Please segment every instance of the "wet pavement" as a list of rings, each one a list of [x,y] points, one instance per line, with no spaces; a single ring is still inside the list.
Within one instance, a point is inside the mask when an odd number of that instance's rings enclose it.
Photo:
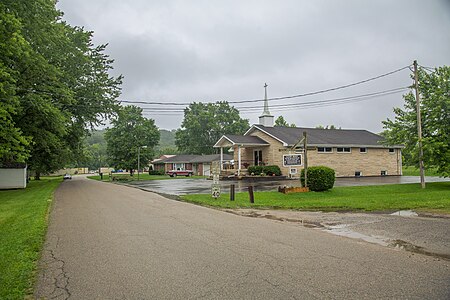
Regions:
[[[450,261],[450,216],[422,214],[409,210],[395,212],[390,214],[325,212],[311,212],[292,210],[264,210],[242,209],[224,209],[224,211],[246,217],[261,218],[317,229],[331,234],[392,248],[403,250],[416,254],[420,254]]]
[[[165,194],[175,195],[196,194],[207,194],[211,192],[212,181],[205,179],[167,179],[165,180],[158,180],[131,182],[130,185],[138,187],[144,190]],[[231,184],[235,184],[236,192],[240,192],[247,191],[248,186],[253,186],[255,191],[265,191],[276,190],[280,186],[300,186],[300,180],[292,180],[268,181],[230,180],[220,181],[221,189],[221,193],[228,193]],[[387,176],[385,177],[336,178],[335,186],[362,186],[373,185],[396,184],[419,183],[421,178],[417,176]],[[426,177],[426,182],[450,181],[450,178],[432,177]]]

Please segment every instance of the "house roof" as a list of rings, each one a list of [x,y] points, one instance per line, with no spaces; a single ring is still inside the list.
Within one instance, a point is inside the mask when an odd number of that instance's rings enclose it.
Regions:
[[[211,155],[204,155],[198,156],[195,158],[189,161],[191,163],[204,163],[216,161],[220,161],[220,154],[215,154]],[[229,161],[233,159],[233,156],[229,154],[223,154],[223,161]]]
[[[213,146],[216,147],[228,147],[238,144],[236,145],[249,146],[267,146],[270,144],[260,138],[255,136],[245,135],[223,135],[219,141]]]
[[[310,128],[288,127],[268,127],[260,125],[253,125],[245,134],[246,136],[250,134],[255,130],[259,130],[273,137],[281,142],[286,146],[291,146],[297,143],[303,136],[303,132],[307,132],[308,144],[314,146],[351,146],[384,147],[388,147],[382,144],[385,139],[381,136],[365,130],[341,129],[328,129]],[[394,145],[389,147],[401,148],[403,145]]]
[[[152,163],[156,164],[175,163],[206,163],[220,160],[220,154],[204,155],[186,155],[182,154],[184,155],[177,155],[164,159],[158,160],[156,160]],[[233,159],[232,155],[228,154],[223,154],[223,160],[225,161],[229,161]]]

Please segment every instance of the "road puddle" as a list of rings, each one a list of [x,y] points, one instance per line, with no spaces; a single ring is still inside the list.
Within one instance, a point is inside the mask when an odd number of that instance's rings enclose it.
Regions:
[[[396,216],[413,217],[417,217],[418,215],[417,213],[411,210],[400,210],[402,211],[398,211],[391,214],[390,215]]]
[[[324,230],[335,235],[351,238],[356,239],[360,239],[367,242],[384,246],[388,246],[390,243],[388,239],[380,237],[366,235],[352,230],[345,224],[339,224],[341,225],[327,226]]]

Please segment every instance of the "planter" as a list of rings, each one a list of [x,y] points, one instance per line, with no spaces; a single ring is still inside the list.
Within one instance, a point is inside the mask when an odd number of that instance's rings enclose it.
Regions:
[[[309,192],[309,188],[307,187],[283,187],[279,186],[278,191],[279,192],[286,194],[292,193]]]

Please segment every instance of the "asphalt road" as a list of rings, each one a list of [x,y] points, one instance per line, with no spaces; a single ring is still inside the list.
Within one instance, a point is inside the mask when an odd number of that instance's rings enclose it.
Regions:
[[[130,184],[146,190],[166,194],[178,195],[191,194],[207,194],[211,193],[212,180],[202,179],[167,179],[161,180],[136,181]],[[275,180],[271,181],[245,180],[224,180],[220,181],[221,189],[222,193],[229,193],[230,185],[234,183],[236,192],[246,192],[249,185],[253,186],[255,191],[263,191],[276,190],[280,186],[301,186],[299,179],[295,180]],[[335,186],[362,186],[373,185],[396,184],[420,183],[420,177],[416,176],[386,176],[384,177],[336,178]],[[425,182],[431,182],[450,181],[450,179],[437,177],[427,176]],[[172,180],[177,180],[175,184]]]
[[[64,182],[57,191],[35,293],[35,298],[72,299],[315,299],[378,299],[382,298],[409,299],[450,299],[450,261],[398,250],[330,234],[319,230],[303,227],[300,223],[284,222],[263,218],[250,218],[167,199],[156,194],[129,187],[88,180],[79,176],[70,181]]]

